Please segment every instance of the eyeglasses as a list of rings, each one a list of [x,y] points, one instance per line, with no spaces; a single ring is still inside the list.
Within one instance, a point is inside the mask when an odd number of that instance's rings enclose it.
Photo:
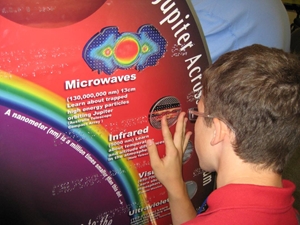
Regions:
[[[200,117],[209,118],[215,118],[212,116],[202,112],[198,112],[198,109],[196,108],[191,108],[189,109],[188,110],[188,117],[189,121],[194,122],[195,122],[200,115]]]
[[[196,121],[198,117],[210,118],[212,119],[217,117],[210,115],[203,112],[198,112],[198,108],[189,108],[188,111],[188,117],[189,121],[194,122],[192,123],[196,122]],[[229,122],[224,119],[222,119],[218,118],[222,121],[231,129],[231,131],[235,133],[235,132],[232,126]]]

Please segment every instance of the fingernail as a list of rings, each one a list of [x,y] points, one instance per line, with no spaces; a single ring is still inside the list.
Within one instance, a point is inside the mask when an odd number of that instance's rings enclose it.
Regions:
[[[150,139],[146,141],[147,146],[149,146],[153,145],[153,140]]]

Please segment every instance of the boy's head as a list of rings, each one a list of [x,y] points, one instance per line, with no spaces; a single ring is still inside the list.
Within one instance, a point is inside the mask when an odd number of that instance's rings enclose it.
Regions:
[[[255,164],[264,169],[270,169],[274,172],[281,174],[286,161],[293,152],[300,144],[300,60],[295,56],[273,48],[269,48],[259,45],[253,45],[239,50],[228,53],[222,56],[204,72],[203,89],[205,113],[212,115],[228,122],[231,128],[234,130],[236,139],[233,145],[235,152],[243,161]],[[206,119],[208,126],[211,122],[211,119]]]

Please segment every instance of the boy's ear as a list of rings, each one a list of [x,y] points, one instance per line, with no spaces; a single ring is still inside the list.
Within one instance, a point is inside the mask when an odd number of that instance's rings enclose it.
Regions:
[[[212,139],[210,143],[211,145],[215,145],[223,141],[228,128],[226,124],[224,122],[217,118],[213,118],[213,125],[212,123],[213,131],[213,135]]]

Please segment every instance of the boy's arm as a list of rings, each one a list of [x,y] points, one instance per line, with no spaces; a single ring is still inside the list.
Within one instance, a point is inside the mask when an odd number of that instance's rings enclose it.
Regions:
[[[167,124],[166,117],[162,117],[162,134],[165,142],[166,150],[166,155],[162,158],[159,157],[156,146],[152,140],[147,140],[147,146],[150,158],[150,162],[153,170],[157,178],[165,187],[167,189],[173,225],[178,225],[182,223],[192,219],[196,216],[196,212],[190,200],[187,192],[185,183],[182,176],[182,160],[183,154],[185,150],[189,139],[191,135],[191,131],[186,133],[185,129],[186,129],[187,118],[185,118],[185,113],[181,113],[178,118],[174,135],[173,139]]]

